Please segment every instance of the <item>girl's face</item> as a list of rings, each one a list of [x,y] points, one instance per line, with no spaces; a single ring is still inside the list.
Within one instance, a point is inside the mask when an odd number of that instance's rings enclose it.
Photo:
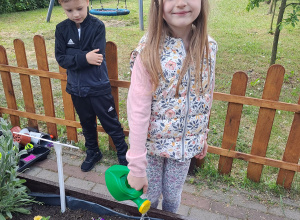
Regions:
[[[79,29],[81,23],[82,23],[87,16],[87,9],[89,4],[89,0],[73,0],[63,3],[61,3],[61,5],[65,12],[68,18],[76,23],[76,25]]]
[[[164,19],[175,33],[177,30],[181,30],[190,29],[194,20],[199,16],[201,8],[201,0],[163,0],[163,17]]]

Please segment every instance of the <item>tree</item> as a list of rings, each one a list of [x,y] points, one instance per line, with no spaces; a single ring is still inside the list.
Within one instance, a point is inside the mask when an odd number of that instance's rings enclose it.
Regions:
[[[284,25],[288,25],[289,24],[295,27],[299,20],[298,17],[300,16],[299,11],[300,13],[300,0],[295,0],[292,2],[287,4],[287,0],[281,0],[280,10],[279,10],[276,27],[273,41],[272,52],[271,58],[270,65],[275,64],[277,52],[279,38],[280,32],[282,29]],[[249,0],[247,7],[247,11],[256,7],[259,7],[259,3],[266,1],[264,0]],[[288,14],[286,19],[282,19],[285,13],[287,7],[293,7],[292,12]],[[275,15],[275,11],[276,5],[277,0],[273,0],[271,4],[274,4],[273,10],[273,16]],[[272,17],[271,25],[271,29],[270,34],[272,31],[272,27],[273,19]]]

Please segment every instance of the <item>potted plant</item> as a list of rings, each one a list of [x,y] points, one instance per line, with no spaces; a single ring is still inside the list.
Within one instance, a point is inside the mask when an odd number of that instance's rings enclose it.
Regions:
[[[10,130],[10,125],[2,118],[0,118],[0,174],[0,196],[1,200],[0,205],[0,220],[11,219],[12,217],[12,213],[17,212],[28,214],[31,212],[23,207],[35,201],[34,199],[27,194],[28,188],[22,184],[26,181],[26,180],[18,178],[18,174],[17,172],[19,159],[21,155],[26,153],[26,150],[19,151],[19,148],[14,145],[12,132]]]

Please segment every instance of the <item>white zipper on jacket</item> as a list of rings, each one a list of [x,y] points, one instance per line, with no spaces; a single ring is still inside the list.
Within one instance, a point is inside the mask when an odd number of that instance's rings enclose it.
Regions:
[[[81,86],[80,88],[81,76],[83,74],[78,74],[78,72],[76,69],[76,73],[78,76],[78,80],[77,87],[79,95],[80,97],[81,95]],[[80,50],[81,48],[80,36],[81,34],[81,26],[80,28],[80,33],[79,30],[76,26],[77,32],[78,30],[78,42],[79,40]]]
[[[188,69],[188,81],[187,96],[186,107],[186,111],[184,125],[182,140],[182,161],[184,161],[184,155],[185,145],[184,141],[185,143],[185,138],[187,123],[187,118],[189,114],[189,106],[190,102],[189,98],[190,92],[190,69]]]

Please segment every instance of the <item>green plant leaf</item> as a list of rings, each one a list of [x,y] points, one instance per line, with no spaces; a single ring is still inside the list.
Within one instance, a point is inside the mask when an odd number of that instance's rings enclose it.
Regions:
[[[22,208],[15,208],[14,211],[17,212],[25,214],[30,214],[30,211],[28,209]]]
[[[10,211],[6,211],[6,215],[10,218],[12,218],[12,215]]]
[[[6,219],[0,212],[0,220],[6,220]]]
[[[19,152],[19,149],[14,145],[13,140],[12,134],[9,127],[8,123],[0,117],[0,129],[3,135],[0,136],[0,152],[2,156],[0,162],[0,172],[1,170],[0,183],[1,211],[3,217],[13,218],[12,217],[13,212],[20,212],[25,214],[29,214],[31,212],[29,210],[22,208],[25,205],[35,202],[27,193],[28,189],[23,183],[27,182],[23,179],[18,178],[17,166],[20,158],[23,152]]]

